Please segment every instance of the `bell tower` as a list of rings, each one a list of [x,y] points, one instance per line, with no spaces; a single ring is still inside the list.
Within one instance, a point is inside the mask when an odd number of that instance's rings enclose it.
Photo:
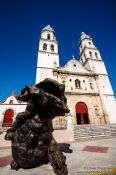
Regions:
[[[46,78],[53,78],[53,73],[52,71],[54,67],[59,67],[59,60],[58,47],[58,43],[57,43],[55,31],[53,29],[50,25],[48,25],[41,31],[41,35],[39,43],[39,47],[38,56],[37,65],[36,80],[36,84],[40,82],[41,81],[42,81]]]
[[[111,123],[114,123],[115,119],[116,109],[116,103],[113,90],[111,85],[107,71],[103,60],[98,49],[97,49],[93,43],[92,38],[88,35],[87,35],[83,32],[82,31],[81,36],[79,43],[80,54],[79,55],[79,60],[83,66],[94,73],[96,80],[96,81],[98,88],[102,103],[104,112],[104,117],[107,124],[110,120]]]
[[[83,32],[82,31],[81,36],[79,43],[80,54],[79,55],[79,60],[83,65],[84,66],[88,69],[92,71],[97,73],[101,73],[101,70],[103,74],[107,74],[107,73],[104,63],[102,59],[99,51],[94,44],[92,38],[88,35],[87,35]]]

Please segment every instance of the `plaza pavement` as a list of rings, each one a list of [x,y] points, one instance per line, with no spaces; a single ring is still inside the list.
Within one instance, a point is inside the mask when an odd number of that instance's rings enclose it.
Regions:
[[[59,132],[63,133],[58,139],[57,134],[55,134],[55,136],[57,141],[60,142],[60,138],[61,136],[61,141],[62,143],[59,143],[60,148],[62,152],[66,155],[66,161],[69,173],[67,174],[72,175],[94,175],[95,171],[96,173],[97,174],[95,175],[100,174],[100,170],[102,172],[101,175],[116,175],[116,137],[109,137],[93,139],[89,139],[76,141],[71,141],[70,133],[66,136],[63,132],[64,131],[59,131]],[[12,170],[10,168],[9,162],[10,163],[12,158],[11,155],[10,142],[4,140],[4,133],[0,135],[0,175],[54,175],[54,173],[50,164],[31,169],[19,169],[18,171]],[[65,140],[69,137],[70,137],[70,142]],[[63,144],[63,139],[65,141]],[[59,136],[58,130],[57,132]]]

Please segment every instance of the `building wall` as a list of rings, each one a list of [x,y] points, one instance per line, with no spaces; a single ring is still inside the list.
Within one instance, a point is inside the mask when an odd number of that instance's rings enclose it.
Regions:
[[[13,120],[14,122],[16,115],[20,112],[21,112],[25,111],[27,104],[25,103],[19,103],[14,96],[11,96],[7,98],[4,102],[0,103],[0,128],[2,126],[4,118],[5,112],[10,109],[12,109],[14,111],[14,115]],[[13,100],[13,104],[10,104],[10,101]]]
[[[75,74],[71,73],[73,74],[69,73],[67,74],[64,72],[60,73],[57,73],[57,78],[54,78],[60,83],[64,83],[65,85],[65,91],[68,92],[83,93],[99,93],[97,85],[95,78],[95,76],[92,76],[88,74],[88,75],[83,74],[79,73],[81,74]],[[75,85],[75,80],[77,80],[77,78],[80,82],[80,88],[76,88]]]
[[[37,67],[43,67],[50,68],[54,68],[54,62],[58,63],[57,64],[57,66],[59,66],[59,62],[58,58],[59,58],[58,54],[54,53],[51,53],[47,52],[49,53],[43,52],[39,52],[38,55],[38,60]]]
[[[53,72],[51,68],[37,68],[36,75],[36,84],[42,81],[46,78],[53,78]]]
[[[104,94],[103,98],[105,105],[108,115],[108,116],[110,123],[116,123],[116,101],[114,97],[115,96],[105,95]]]
[[[84,95],[70,94],[68,94],[66,95],[67,99],[67,104],[70,110],[70,112],[73,118],[73,123],[76,124],[77,124],[76,119],[76,112],[75,107],[78,102],[82,102],[86,104],[88,108],[88,112],[91,125],[92,124],[101,124],[105,123],[105,122],[103,114],[103,110],[100,98],[99,96],[90,95],[86,95],[82,94]],[[96,111],[97,108],[97,113]]]
[[[92,124],[98,124],[109,123],[109,122],[108,118],[106,121],[106,117],[104,114],[104,110],[101,97],[100,94],[97,81],[98,77],[98,75],[93,74],[90,72],[87,73],[86,70],[81,69],[81,68],[79,69],[77,65],[77,70],[73,71],[75,70],[72,68],[72,62],[76,64],[78,64],[78,61],[74,60],[75,61],[69,61],[69,63],[67,63],[68,67],[67,70],[65,65],[61,70],[60,68],[55,70],[54,71],[54,79],[58,81],[60,83],[64,83],[65,85],[65,92],[67,99],[67,104],[70,110],[70,113],[72,117],[74,125],[75,124],[77,124],[76,117],[76,112],[75,107],[78,102],[82,102],[86,104],[88,108],[88,112],[91,125]],[[75,85],[75,81],[76,79],[80,80],[80,88],[76,88]],[[78,72],[79,71],[81,72]]]

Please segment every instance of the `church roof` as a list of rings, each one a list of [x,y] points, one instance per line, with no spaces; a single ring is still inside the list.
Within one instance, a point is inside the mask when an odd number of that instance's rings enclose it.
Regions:
[[[87,38],[87,39],[91,39],[91,37],[84,32],[82,32],[81,35],[81,40]]]
[[[53,28],[49,25],[47,25],[47,26],[43,28],[41,32],[46,31],[50,31],[55,32]]]
[[[90,71],[83,66],[80,62],[73,57],[64,65],[66,66],[62,67],[59,67],[58,70],[66,71],[71,72],[80,73],[84,74],[82,73],[86,73],[90,74]]]
[[[81,32],[81,36],[79,42],[79,46],[81,42],[83,39],[88,39],[92,40],[92,39],[89,34],[88,36],[85,32]]]
[[[9,105],[7,104],[11,105],[15,105],[20,104],[20,105],[25,104],[26,106],[27,103],[17,100],[14,94],[14,92],[12,92],[12,94],[10,96],[6,97],[6,99],[4,101],[0,102],[0,105]]]

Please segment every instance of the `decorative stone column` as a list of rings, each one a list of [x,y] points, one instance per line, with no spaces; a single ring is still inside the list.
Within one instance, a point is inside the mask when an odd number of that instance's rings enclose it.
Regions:
[[[72,129],[73,127],[72,117],[70,113],[68,113],[66,114],[67,118],[67,129]]]

